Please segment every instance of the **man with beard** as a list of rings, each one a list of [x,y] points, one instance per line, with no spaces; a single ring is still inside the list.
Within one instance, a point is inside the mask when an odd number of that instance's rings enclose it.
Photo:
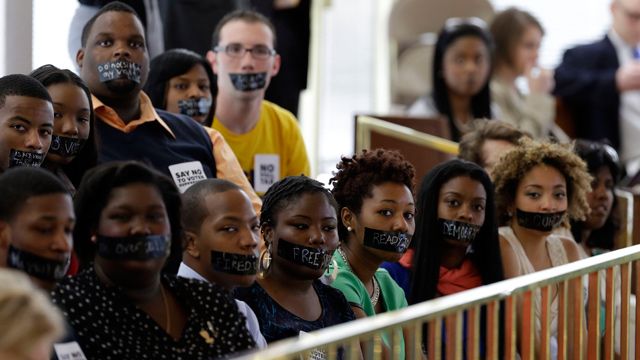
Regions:
[[[198,181],[216,176],[216,168],[211,141],[203,128],[189,118],[155,109],[148,97],[141,89],[147,79],[149,64],[149,58],[142,24],[134,10],[127,5],[119,2],[111,2],[104,7],[84,26],[81,40],[82,46],[76,57],[81,76],[87,83],[93,95],[93,105],[96,117],[96,130],[98,142],[99,162],[122,160],[140,160],[171,176],[181,192]]]
[[[280,179],[292,175],[309,175],[310,167],[303,139],[294,115],[288,111],[263,99],[271,78],[278,73],[281,59],[274,49],[275,45],[275,31],[270,21],[258,13],[251,11],[241,10],[230,13],[221,20],[213,35],[213,50],[207,53],[207,58],[218,77],[218,92],[215,116],[212,127],[220,132],[231,147],[257,193],[262,194],[274,183]]]

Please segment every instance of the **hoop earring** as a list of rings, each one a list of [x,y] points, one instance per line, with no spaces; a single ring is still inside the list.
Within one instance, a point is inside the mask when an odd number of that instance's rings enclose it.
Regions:
[[[270,270],[272,264],[271,245],[269,242],[266,249],[262,250],[259,258],[258,269],[258,277],[263,280],[268,274]]]
[[[329,285],[337,279],[338,273],[339,272],[338,265],[337,261],[333,258],[331,263],[325,272],[324,271],[322,282],[327,285]]]

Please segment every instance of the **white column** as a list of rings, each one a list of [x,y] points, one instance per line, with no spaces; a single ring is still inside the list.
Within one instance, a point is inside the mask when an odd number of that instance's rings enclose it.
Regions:
[[[14,73],[29,73],[32,69],[32,22],[33,6],[31,0],[0,0],[0,23],[2,26],[2,35],[0,35],[0,74],[3,75]]]

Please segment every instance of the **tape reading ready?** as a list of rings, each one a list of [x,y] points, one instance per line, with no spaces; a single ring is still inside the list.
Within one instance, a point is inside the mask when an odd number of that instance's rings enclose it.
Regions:
[[[407,249],[411,240],[411,235],[403,232],[392,232],[373,229],[365,227],[363,243],[365,246],[385,251],[397,253],[404,253]]]
[[[202,163],[198,161],[193,161],[189,162],[181,163],[169,166],[169,170],[176,185],[181,193],[183,193],[191,186],[200,181],[205,180],[207,176],[203,169]]]

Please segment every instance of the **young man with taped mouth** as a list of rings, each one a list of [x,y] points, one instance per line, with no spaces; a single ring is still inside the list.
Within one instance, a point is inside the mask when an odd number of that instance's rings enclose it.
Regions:
[[[197,181],[216,176],[216,163],[213,152],[213,146],[205,130],[191,119],[154,108],[148,96],[141,90],[147,78],[149,67],[149,57],[146,45],[143,26],[134,10],[127,5],[119,2],[111,2],[104,7],[84,26],[82,34],[82,48],[78,50],[77,59],[81,78],[86,82],[93,95],[93,106],[96,118],[96,133],[99,140],[98,153],[100,163],[118,160],[138,160],[149,164],[158,170],[170,176],[182,192]]]
[[[178,276],[211,282],[221,286],[230,292],[236,287],[244,287],[252,285],[256,279],[257,267],[257,249],[260,227],[256,213],[248,196],[240,187],[228,181],[219,179],[206,179],[192,186],[182,196],[183,201],[182,220],[185,228],[186,248],[183,253],[183,259],[178,271]],[[260,331],[259,324],[255,314],[245,302],[236,300],[239,311],[245,315],[247,327],[259,348],[266,348],[266,342]]]
[[[27,274],[35,285],[49,293],[65,275],[69,267],[73,243],[72,234],[75,223],[75,216],[71,196],[66,187],[55,175],[44,169],[27,167],[8,170],[0,176],[0,193],[4,194],[0,206],[0,267],[13,268]],[[68,325],[65,337],[54,345],[55,353],[54,359],[62,359],[71,354],[82,354],[82,357],[74,357],[74,359],[86,359],[76,341],[74,333]]]
[[[18,166],[39,167],[44,159],[51,143],[54,117],[52,101],[46,88],[37,81],[25,75],[13,74],[0,78],[0,174],[9,168]]]
[[[281,59],[274,49],[276,41],[274,27],[270,21],[258,13],[252,11],[241,10],[229,14],[220,21],[213,35],[213,49],[206,54],[217,77],[218,91],[215,116],[212,127],[220,132],[233,150],[247,176],[258,194],[264,194],[273,183],[287,176],[310,175],[310,166],[303,138],[294,115],[275,104],[264,100],[265,92],[272,77],[278,74]]]

